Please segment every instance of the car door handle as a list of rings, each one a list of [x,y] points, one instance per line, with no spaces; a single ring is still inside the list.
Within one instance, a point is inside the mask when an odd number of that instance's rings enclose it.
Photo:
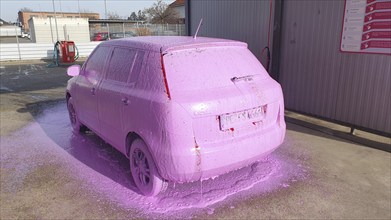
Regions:
[[[91,91],[92,95],[95,95],[95,91],[96,89],[95,88],[91,88]]]
[[[129,102],[128,98],[125,97],[121,99],[121,101],[124,105],[128,105],[129,103]]]

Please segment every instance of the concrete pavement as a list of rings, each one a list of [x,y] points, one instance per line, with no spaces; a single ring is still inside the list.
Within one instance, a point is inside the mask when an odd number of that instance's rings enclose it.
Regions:
[[[391,153],[367,147],[323,133],[293,124],[288,123],[286,139],[283,145],[263,164],[271,169],[260,182],[247,189],[238,189],[236,193],[207,207],[178,209],[165,213],[148,211],[148,205],[139,205],[119,196],[127,194],[138,201],[144,201],[129,189],[121,187],[118,180],[92,165],[97,162],[118,171],[119,176],[127,172],[126,158],[92,135],[83,136],[82,143],[88,143],[90,156],[82,159],[62,145],[69,135],[63,135],[60,140],[55,138],[56,132],[68,131],[68,126],[63,118],[69,117],[64,112],[64,93],[67,77],[63,67],[47,69],[44,64],[4,65],[0,68],[1,83],[0,103],[1,123],[1,180],[1,206],[0,219],[19,218],[39,218],[48,219],[81,218],[85,219],[98,218],[120,219],[127,218],[180,218],[191,217],[201,219],[286,219],[290,218],[311,219],[391,219]],[[59,117],[61,123],[54,122],[52,127],[47,128],[49,122]],[[102,154],[109,155],[110,159],[102,158]],[[177,186],[172,186],[173,196]],[[92,178],[80,178],[84,175]],[[73,147],[72,139],[69,146]]]

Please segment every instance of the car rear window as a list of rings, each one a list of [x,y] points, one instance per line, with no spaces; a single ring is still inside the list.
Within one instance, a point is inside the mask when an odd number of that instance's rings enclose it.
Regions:
[[[203,89],[233,86],[232,78],[236,77],[238,78],[251,75],[257,75],[263,78],[265,77],[267,73],[255,56],[245,47],[238,47],[228,46],[226,47],[219,47],[201,48],[178,51],[174,51],[164,55],[164,63],[166,75],[170,90],[173,92],[178,91],[190,91]]]

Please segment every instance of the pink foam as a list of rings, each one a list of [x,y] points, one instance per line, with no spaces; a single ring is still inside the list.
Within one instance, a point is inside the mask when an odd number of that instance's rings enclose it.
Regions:
[[[10,181],[3,186],[5,190],[17,190],[28,173],[43,164],[49,164],[60,161],[73,177],[80,179],[82,189],[88,191],[98,200],[106,200],[123,209],[138,211],[140,216],[130,216],[153,218],[173,216],[187,218],[202,212],[212,215],[216,207],[225,206],[234,208],[236,202],[255,196],[260,197],[264,194],[287,188],[299,181],[305,180],[308,174],[301,161],[294,160],[281,154],[279,149],[263,160],[250,166],[207,180],[181,184],[170,184],[166,191],[153,198],[145,197],[139,194],[130,176],[128,161],[122,154],[104,142],[94,134],[72,134],[70,126],[65,103],[61,103],[47,110],[36,121],[17,132],[12,137],[1,138],[1,153],[2,169],[7,169],[14,174]],[[289,147],[289,137],[286,142],[281,148]],[[25,159],[28,163],[18,163]]]

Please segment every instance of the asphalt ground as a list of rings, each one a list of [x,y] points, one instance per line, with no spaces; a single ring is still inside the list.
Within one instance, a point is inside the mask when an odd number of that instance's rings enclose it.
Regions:
[[[66,111],[64,94],[66,82],[69,78],[66,74],[66,67],[46,68],[47,63],[38,62],[30,63],[11,62],[1,64],[0,75],[0,125],[0,157],[1,161],[0,178],[0,219],[20,218],[25,219],[98,219],[153,218],[240,219],[391,219],[391,153],[362,145],[324,133],[294,124],[288,122],[286,139],[280,147],[268,157],[255,166],[245,168],[203,183],[169,185],[168,192],[153,199],[147,199],[139,195],[129,179],[129,170],[126,158],[91,132],[80,136],[71,134]],[[206,206],[200,206],[200,200],[207,200]],[[197,186],[203,184],[205,190],[198,191]]]

